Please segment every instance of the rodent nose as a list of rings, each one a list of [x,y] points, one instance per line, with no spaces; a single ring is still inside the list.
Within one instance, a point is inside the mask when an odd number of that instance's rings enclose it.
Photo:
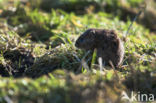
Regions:
[[[79,44],[76,40],[75,46],[78,47]]]

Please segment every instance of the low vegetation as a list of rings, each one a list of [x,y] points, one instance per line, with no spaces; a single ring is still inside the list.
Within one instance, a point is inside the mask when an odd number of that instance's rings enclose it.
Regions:
[[[37,0],[38,4],[36,8],[34,1],[30,0],[26,2],[21,2],[9,0],[6,1],[0,0],[0,23],[0,103],[7,103],[15,102],[26,103],[51,103],[49,102],[58,103],[106,103],[110,102],[115,103],[123,103],[127,102],[120,99],[123,92],[130,93],[133,91],[137,94],[138,93],[154,94],[156,97],[156,33],[149,31],[154,29],[152,29],[135,22],[134,23],[126,37],[124,36],[131,22],[129,18],[127,21],[122,21],[122,15],[115,15],[107,12],[99,11],[94,12],[94,5],[85,6],[85,13],[79,14],[77,9],[67,8],[72,11],[64,10],[58,6],[61,5],[65,2],[68,4],[73,5],[80,3],[76,0],[66,1],[62,2],[58,0],[58,5],[49,5],[45,10],[44,5],[47,2],[39,4],[43,0]],[[88,28],[98,28],[111,29],[115,30],[124,42],[125,54],[123,65],[118,68],[105,67],[105,71],[101,73],[98,65],[96,61],[96,55],[89,54],[84,58],[86,51],[80,50],[74,46],[75,41],[79,35]],[[126,5],[138,6],[143,0],[139,0],[137,1],[133,0]],[[117,1],[113,4],[107,0],[106,0],[108,5],[117,5],[114,7],[120,7]],[[87,66],[82,65],[84,62]],[[3,6],[4,4],[9,6]],[[56,8],[52,6],[57,6]]]

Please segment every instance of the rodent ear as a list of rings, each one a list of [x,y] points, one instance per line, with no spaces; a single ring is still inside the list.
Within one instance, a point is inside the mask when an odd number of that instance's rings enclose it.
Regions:
[[[110,31],[111,34],[115,34],[115,31],[113,30]]]
[[[114,41],[113,41],[111,45],[111,46],[114,52],[115,51],[116,51],[119,46],[119,40],[118,39]]]
[[[94,35],[95,34],[95,30],[91,30],[91,33]]]
[[[113,40],[117,38],[117,35],[114,30],[111,30],[110,33],[110,39]]]

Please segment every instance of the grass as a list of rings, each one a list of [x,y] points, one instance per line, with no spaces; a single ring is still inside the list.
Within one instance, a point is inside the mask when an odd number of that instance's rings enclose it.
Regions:
[[[156,95],[156,77],[155,73],[156,69],[156,35],[150,32],[150,30],[135,22],[129,32],[126,38],[123,38],[124,33],[126,32],[131,22],[130,20],[126,22],[121,21],[119,16],[115,16],[104,12],[92,12],[91,8],[87,9],[91,11],[83,15],[78,15],[73,12],[69,13],[60,9],[53,9],[49,12],[46,12],[40,9],[32,9],[28,4],[23,7],[23,4],[18,3],[13,5],[18,9],[14,11],[2,7],[2,13],[0,13],[0,36],[0,76],[0,102],[4,103],[9,101],[25,103],[45,102],[62,103],[62,102],[67,103],[82,103],[86,102],[93,103],[104,103],[111,102],[115,103],[127,102],[121,100],[121,95],[123,91],[130,93],[131,91],[152,94]],[[86,52],[76,48],[74,43],[78,36],[88,28],[95,28],[114,29],[124,42],[125,51],[125,55],[122,67],[115,70],[109,67],[103,74],[101,74],[96,60],[96,53],[90,54],[84,59],[89,67],[92,71],[88,72],[85,67],[82,66],[80,62],[86,53]],[[134,3],[131,4],[135,6],[135,0]],[[92,60],[88,58],[92,56]],[[119,80],[116,79],[118,75]]]

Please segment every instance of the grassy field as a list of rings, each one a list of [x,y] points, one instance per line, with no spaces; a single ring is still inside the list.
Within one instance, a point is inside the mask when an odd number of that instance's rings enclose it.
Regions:
[[[126,103],[129,101],[121,100],[122,95],[124,92],[130,95],[132,91],[136,94],[147,94],[149,97],[151,93],[156,97],[156,33],[154,27],[148,25],[149,22],[145,23],[141,22],[142,18],[138,18],[129,31],[128,35],[125,37],[123,36],[131,23],[131,15],[121,15],[123,9],[120,1],[105,0],[106,7],[104,3],[100,5],[100,0],[97,0],[96,4],[92,2],[80,0],[60,0],[56,1],[46,0],[21,0],[21,2],[18,0],[0,0],[0,103]],[[90,53],[84,60],[89,69],[87,70],[86,66],[82,66],[81,61],[86,54],[86,52],[75,47],[74,44],[79,35],[89,28],[96,28],[111,29],[115,30],[124,42],[125,52],[125,56],[123,62],[123,66],[113,69],[110,67],[104,67],[107,69],[100,74],[99,66],[96,60],[96,55],[92,56]],[[126,7],[131,7],[137,9],[138,5],[141,5],[142,0],[134,1],[136,0],[127,0]],[[135,14],[132,10],[133,15],[135,16]],[[83,9],[81,6],[83,3]],[[103,10],[103,4],[105,8]],[[152,4],[156,5],[156,3]]]

